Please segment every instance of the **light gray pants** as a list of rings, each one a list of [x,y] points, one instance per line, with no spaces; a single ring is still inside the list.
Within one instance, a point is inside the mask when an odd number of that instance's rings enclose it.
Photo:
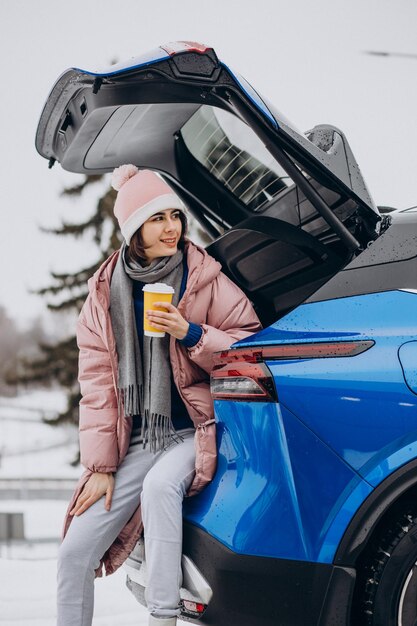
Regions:
[[[145,596],[149,613],[156,618],[165,618],[179,616],[179,591],[182,580],[181,564],[182,542],[182,506],[183,498],[194,477],[195,468],[194,430],[179,431],[185,440],[179,444],[173,443],[165,450],[153,454],[139,444],[131,445],[125,458],[115,474],[115,485],[110,512],[104,509],[104,496],[82,514],[74,517],[59,550],[57,574],[57,626],[91,626],[94,607],[94,586],[95,570],[98,566],[101,558],[134,512],[140,501],[144,527],[146,560],[147,564],[148,582]]]

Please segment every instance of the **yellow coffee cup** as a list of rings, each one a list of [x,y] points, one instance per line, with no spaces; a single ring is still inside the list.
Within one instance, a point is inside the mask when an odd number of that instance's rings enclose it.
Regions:
[[[172,287],[164,283],[154,283],[152,284],[146,284],[142,290],[144,293],[144,335],[151,337],[164,337],[166,333],[152,326],[146,316],[146,312],[149,310],[162,311],[166,311],[166,309],[162,307],[155,307],[154,302],[166,302],[171,303],[173,295],[175,291]]]

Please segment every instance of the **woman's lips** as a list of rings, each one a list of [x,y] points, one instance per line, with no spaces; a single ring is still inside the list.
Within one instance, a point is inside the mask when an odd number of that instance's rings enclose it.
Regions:
[[[174,239],[169,239],[161,240],[162,243],[166,245],[171,247],[175,245],[177,241],[176,238],[172,238]]]

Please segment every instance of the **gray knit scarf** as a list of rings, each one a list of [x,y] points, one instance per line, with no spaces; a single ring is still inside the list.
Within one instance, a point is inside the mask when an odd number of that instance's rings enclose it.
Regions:
[[[133,292],[133,280],[145,283],[164,282],[174,288],[173,304],[177,306],[183,273],[183,253],[179,249],[174,255],[155,259],[146,267],[137,262],[127,261],[126,254],[127,246],[124,241],[111,279],[110,296],[110,315],[115,338],[119,362],[118,381],[119,396],[126,416],[140,415],[142,419],[141,435],[144,449],[148,441],[150,451],[155,452],[166,447],[172,440],[179,442],[182,438],[176,434],[171,418],[171,371],[169,355],[169,346],[170,336],[167,332],[164,338],[143,337],[143,355],[141,352],[135,319]]]

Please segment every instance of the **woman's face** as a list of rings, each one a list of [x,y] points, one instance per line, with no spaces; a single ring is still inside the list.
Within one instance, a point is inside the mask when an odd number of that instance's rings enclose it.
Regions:
[[[141,234],[147,261],[150,262],[156,258],[173,255],[177,252],[178,246],[178,242],[181,236],[182,229],[182,225],[180,217],[180,211],[177,209],[168,209],[157,213],[148,219],[141,227]]]

